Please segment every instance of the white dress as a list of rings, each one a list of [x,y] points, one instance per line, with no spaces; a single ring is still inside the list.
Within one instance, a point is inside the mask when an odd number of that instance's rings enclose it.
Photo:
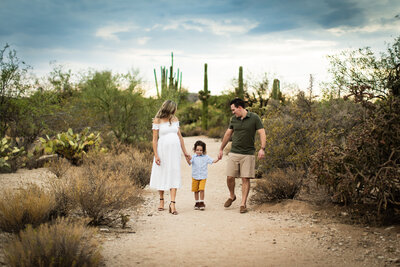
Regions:
[[[150,183],[150,188],[161,190],[168,190],[172,188],[181,188],[181,150],[180,141],[178,135],[179,122],[171,122],[173,123],[167,122],[153,125],[152,129],[155,129],[159,131],[158,136],[159,136],[157,150],[161,164],[157,165],[154,157],[153,162]]]

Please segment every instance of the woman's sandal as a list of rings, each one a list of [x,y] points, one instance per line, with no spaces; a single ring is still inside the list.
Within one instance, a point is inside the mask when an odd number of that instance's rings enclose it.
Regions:
[[[169,205],[169,213],[171,213],[173,215],[178,215],[178,213],[175,208],[175,211],[172,212],[171,205],[173,202],[175,205],[175,201],[171,201],[171,203]]]
[[[158,210],[159,211],[163,211],[165,209],[163,207],[159,207]],[[163,201],[165,199],[161,198],[160,197],[160,201]]]

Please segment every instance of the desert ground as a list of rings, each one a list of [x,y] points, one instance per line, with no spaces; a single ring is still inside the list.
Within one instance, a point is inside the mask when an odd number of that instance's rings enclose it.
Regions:
[[[236,180],[236,194],[238,199],[228,208],[222,207],[229,195],[225,177],[226,155],[222,160],[215,164],[209,166],[205,195],[206,207],[204,211],[194,210],[194,198],[191,189],[191,168],[182,157],[182,186],[177,193],[176,206],[179,214],[175,216],[168,212],[169,194],[165,196],[166,202],[164,211],[157,211],[158,203],[158,192],[145,187],[143,194],[144,203],[131,211],[127,229],[100,227],[99,239],[102,243],[102,251],[106,266],[263,266],[400,266],[400,226],[373,227],[345,224],[340,220],[340,216],[349,216],[344,211],[333,217],[329,206],[320,207],[305,201],[292,200],[260,205],[248,203],[249,213],[239,214],[241,190],[240,179]],[[32,170],[21,170],[13,174],[0,174],[1,188],[16,187],[29,182],[44,184],[54,177],[46,168]],[[190,152],[195,140],[203,140],[207,145],[207,154],[213,158],[217,157],[220,141],[201,136],[199,137],[184,137],[186,149]],[[0,244],[6,239],[4,232],[0,237]],[[3,258],[0,252],[0,265],[4,265]],[[251,187],[255,186],[256,180],[252,180]]]
[[[166,195],[166,211],[158,211],[158,191],[145,189],[145,203],[132,218],[129,224],[131,230],[126,233],[110,232],[104,234],[103,254],[106,259],[106,266],[284,266],[391,266],[400,264],[400,229],[394,226],[375,228],[342,224],[326,216],[324,210],[307,202],[292,200],[274,204],[248,205],[249,213],[239,214],[241,190],[240,179],[236,180],[236,194],[238,199],[228,208],[222,207],[229,195],[225,177],[226,155],[222,160],[209,166],[205,195],[206,210],[194,210],[194,198],[191,189],[191,168],[182,157],[182,188],[178,190],[176,204],[179,214],[175,216],[168,212],[169,194]],[[213,158],[217,157],[220,141],[201,136],[201,137],[185,137],[185,146],[189,152],[196,140],[203,140],[207,145],[207,154]],[[253,179],[252,188],[257,183]]]

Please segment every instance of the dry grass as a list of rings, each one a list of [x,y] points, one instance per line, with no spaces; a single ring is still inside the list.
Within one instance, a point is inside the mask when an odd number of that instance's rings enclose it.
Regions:
[[[102,258],[99,251],[99,244],[92,238],[96,233],[94,229],[90,229],[84,226],[83,223],[72,222],[65,219],[59,219],[53,224],[42,224],[36,230],[29,225],[26,230],[20,232],[19,236],[6,245],[5,252],[5,256],[8,266],[15,266],[61,266],[100,266],[102,263]]]
[[[57,217],[62,216],[67,216],[76,208],[78,203],[74,197],[74,192],[76,189],[74,180],[67,176],[63,176],[59,179],[56,179],[50,182],[50,190],[54,195],[56,203],[54,213]]]
[[[153,157],[152,147],[150,147],[148,143],[141,143],[141,145],[137,145],[134,147],[128,145],[122,144],[118,144],[113,145],[111,149],[109,154],[104,155],[104,168],[110,169],[113,171],[118,171],[122,175],[127,177],[138,187],[143,188],[148,185],[150,181],[151,169]]]
[[[49,220],[56,207],[56,203],[54,195],[50,192],[36,185],[32,184],[25,188],[20,188],[17,190],[5,190],[0,199],[0,227],[3,231],[12,232],[17,232],[25,228],[27,224],[30,224],[36,226]]]
[[[0,198],[0,229],[9,232],[17,232],[25,228],[27,224],[31,224],[35,227],[56,217],[74,215],[90,217],[92,225],[105,224],[110,224],[118,219],[122,220],[120,214],[124,214],[124,209],[135,206],[140,200],[140,189],[146,186],[149,182],[151,167],[151,154],[142,152],[131,147],[124,147],[119,155],[114,152],[108,153],[90,153],[84,159],[81,167],[71,167],[69,163],[62,159],[52,162],[49,168],[60,178],[50,182],[46,190],[34,185],[16,190],[7,190]]]
[[[299,191],[304,174],[304,172],[298,170],[288,169],[285,171],[279,169],[272,172],[265,176],[261,179],[257,181],[257,184],[254,188],[255,193],[252,197],[252,201],[256,203],[263,203],[285,199],[293,199]]]

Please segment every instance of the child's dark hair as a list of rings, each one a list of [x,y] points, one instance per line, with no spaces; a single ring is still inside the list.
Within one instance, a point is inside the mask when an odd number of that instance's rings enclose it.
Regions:
[[[193,151],[196,151],[197,146],[201,146],[203,149],[203,154],[206,154],[206,144],[203,142],[199,140],[195,142],[193,149]]]

